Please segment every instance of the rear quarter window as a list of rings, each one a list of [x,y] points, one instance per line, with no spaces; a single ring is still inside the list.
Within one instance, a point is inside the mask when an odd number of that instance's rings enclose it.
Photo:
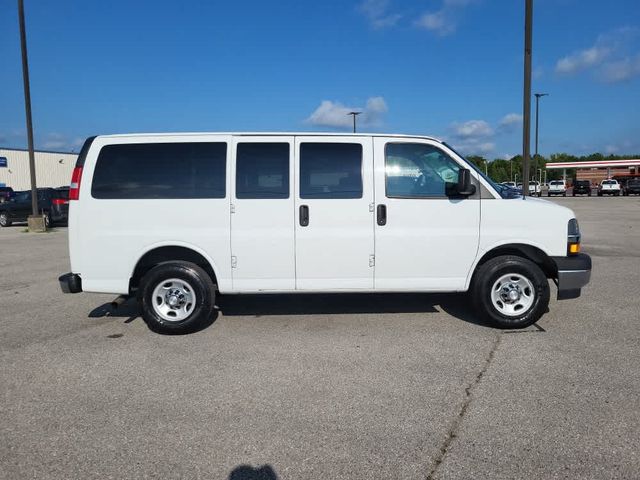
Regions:
[[[96,163],[91,190],[93,197],[99,199],[173,199],[224,198],[226,194],[226,158],[227,144],[223,142],[187,142],[183,143],[147,143],[108,145],[101,149]]]

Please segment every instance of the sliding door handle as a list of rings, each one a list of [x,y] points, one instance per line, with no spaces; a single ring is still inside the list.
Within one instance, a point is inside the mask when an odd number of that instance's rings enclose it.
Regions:
[[[377,207],[377,225],[382,226],[386,225],[387,221],[387,214],[386,205],[380,203]]]
[[[299,220],[300,226],[305,227],[309,225],[309,207],[306,205],[301,205],[299,208]]]

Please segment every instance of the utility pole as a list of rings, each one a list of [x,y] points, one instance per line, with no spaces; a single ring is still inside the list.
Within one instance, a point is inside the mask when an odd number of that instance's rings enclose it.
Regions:
[[[33,133],[31,106],[30,87],[27,50],[25,20],[23,0],[18,0],[18,6],[20,33],[22,61],[24,91],[28,146],[29,161],[32,201],[32,213],[33,219],[30,217],[29,229],[38,230],[44,230],[44,221],[40,226],[36,218],[38,215],[38,197],[37,193]]]
[[[532,38],[533,18],[533,0],[525,0],[525,17],[524,78],[523,105],[523,200],[529,195],[530,141],[531,87]]]
[[[536,105],[535,128],[535,151],[534,155],[535,165],[535,169],[538,169],[538,136],[539,114],[539,100],[541,97],[548,96],[548,93],[535,93],[534,95],[536,98]],[[539,181],[541,182],[542,176],[540,175]]]
[[[351,112],[350,112],[346,115],[351,115],[353,118],[353,133],[356,133],[356,118],[358,114],[359,116],[362,112],[353,111]]]

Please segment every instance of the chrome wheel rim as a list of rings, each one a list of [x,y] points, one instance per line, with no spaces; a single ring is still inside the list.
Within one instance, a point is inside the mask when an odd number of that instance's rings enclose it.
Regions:
[[[190,316],[194,311],[197,298],[193,288],[189,283],[181,279],[173,278],[161,281],[154,289],[152,297],[152,303],[155,313],[164,320],[171,322],[178,322],[184,320]]]
[[[494,307],[497,311],[506,316],[511,317],[521,316],[530,310],[535,300],[535,290],[531,281],[526,277],[517,273],[511,273],[502,276],[494,283],[491,292],[491,300]]]

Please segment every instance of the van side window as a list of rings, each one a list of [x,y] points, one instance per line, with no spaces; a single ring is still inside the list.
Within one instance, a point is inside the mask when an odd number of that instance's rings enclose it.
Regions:
[[[362,198],[363,193],[362,172],[362,145],[354,143],[301,143],[300,148],[300,197],[304,199],[345,199]]]
[[[151,143],[106,145],[99,152],[92,183],[92,197],[99,199],[182,199],[205,198],[224,198],[226,182],[226,152],[227,144],[223,142],[209,143],[186,143]]]
[[[456,183],[460,166],[446,154],[435,146],[415,143],[387,143],[385,150],[386,196],[390,198],[438,198],[445,197],[447,184]]]
[[[289,167],[290,147],[288,143],[239,143],[237,147],[236,160],[236,199],[284,199],[289,198]]]

